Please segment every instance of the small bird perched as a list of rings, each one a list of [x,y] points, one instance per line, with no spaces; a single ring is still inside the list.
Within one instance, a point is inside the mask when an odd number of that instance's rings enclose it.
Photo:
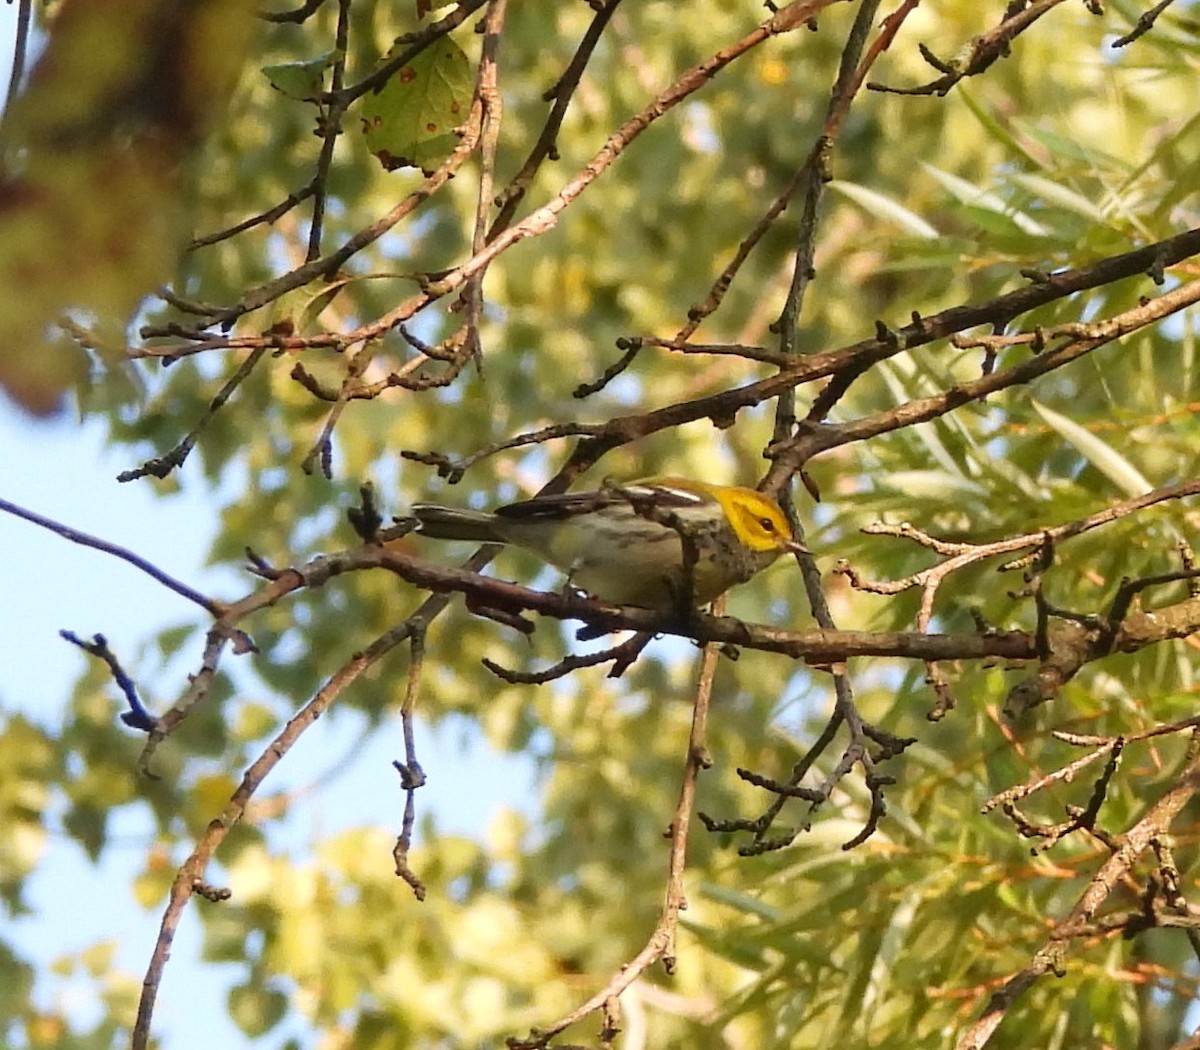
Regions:
[[[712,484],[675,477],[654,477],[592,491],[542,496],[498,508],[490,513],[419,503],[412,508],[419,534],[437,539],[514,545],[530,551],[567,574],[569,583],[596,598],[616,604],[674,612],[689,597],[693,605],[705,604],[768,566],[785,552],[805,552],[804,546],[795,540],[782,510],[773,499],[753,489]],[[685,559],[685,541],[692,555]]]

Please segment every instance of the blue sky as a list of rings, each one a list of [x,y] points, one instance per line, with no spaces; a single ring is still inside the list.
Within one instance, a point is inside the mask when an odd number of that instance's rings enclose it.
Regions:
[[[11,516],[0,513],[0,544],[9,554],[3,585],[4,608],[16,611],[0,634],[0,721],[17,711],[50,728],[57,724],[86,657],[57,635],[64,627],[86,637],[100,631],[134,667],[139,644],[156,629],[194,617],[194,607],[132,567]],[[202,591],[230,599],[253,583],[227,567],[217,572],[203,565],[214,525],[205,487],[186,475],[182,493],[156,498],[149,482],[118,485],[114,476],[131,461],[104,448],[104,426],[67,417],[51,423],[30,419],[0,399],[0,497],[126,547]],[[161,919],[158,911],[145,912],[134,902],[127,883],[141,867],[152,830],[135,820],[117,826],[118,844],[96,868],[60,829],[51,826],[47,852],[27,896],[35,912],[5,926],[25,958],[42,966],[104,940],[118,940],[117,969],[142,975]],[[420,800],[424,811],[433,813],[442,832],[478,835],[503,805],[526,808],[533,789],[530,765],[491,754],[475,735],[452,728],[419,739],[421,759],[432,781]],[[403,753],[397,724],[381,729],[356,757],[349,771],[308,798],[272,832],[272,842],[301,858],[320,835],[363,824],[396,829],[402,799],[390,761]],[[193,909],[184,921],[167,972],[156,1029],[173,1050],[203,1050],[245,1042],[221,1017],[227,988],[239,969],[199,963],[200,928]],[[288,756],[270,787],[308,783],[351,747],[361,728],[356,718],[323,718]],[[63,979],[46,974],[36,990],[41,1005],[68,1004],[74,1017],[94,1019],[97,1002],[87,977]],[[478,784],[482,790],[466,793],[438,791],[438,784]],[[168,703],[173,694],[158,681],[146,692]],[[203,1009],[204,1025],[196,1025],[195,1009]]]
[[[100,552],[80,547],[22,520],[0,513],[0,545],[8,553],[1,591],[7,616],[0,637],[0,723],[17,711],[50,728],[57,726],[86,656],[58,637],[64,627],[84,636],[104,632],[114,650],[135,664],[139,644],[165,625],[196,619],[196,608],[130,566]],[[133,464],[128,454],[107,451],[102,424],[79,422],[70,412],[51,422],[31,419],[0,396],[0,497],[130,549],[203,592],[231,599],[254,582],[229,566],[217,571],[204,566],[216,519],[199,472],[184,470],[182,492],[165,498],[155,496],[152,481],[121,485],[114,476]],[[118,943],[115,968],[142,977],[157,933],[161,912],[141,910],[128,890],[131,877],[141,868],[152,830],[135,819],[119,822],[116,845],[94,867],[73,841],[52,824],[43,860],[26,893],[34,913],[4,924],[20,955],[44,970],[34,993],[40,1005],[64,1007],[83,1024],[96,1020],[100,1006],[89,978],[53,976],[49,964],[104,940]],[[527,807],[533,787],[530,764],[490,754],[475,733],[452,727],[435,736],[424,732],[419,740],[421,760],[432,781],[420,800],[444,833],[479,834],[501,806]],[[322,787],[272,830],[272,842],[302,858],[316,838],[353,826],[397,827],[402,798],[391,760],[403,754],[398,723],[377,733],[356,757],[348,772]],[[192,908],[178,933],[159,1002],[154,1031],[171,1050],[204,1050],[247,1043],[224,1017],[226,991],[239,974],[238,966],[217,967],[199,962],[200,925]],[[361,727],[353,718],[324,718],[286,759],[271,787],[308,783],[353,744]],[[17,8],[0,4],[0,83],[7,82]],[[151,682],[147,693],[168,704],[183,679],[175,683]],[[436,789],[438,784],[479,784],[479,791],[455,795]],[[316,1043],[300,1024],[288,1026],[302,1047]],[[283,1037],[276,1031],[263,1045],[278,1045]]]
[[[45,726],[57,726],[84,656],[57,637],[60,627],[86,634],[105,632],[116,651],[129,653],[153,625],[190,614],[170,592],[113,558],[77,546],[18,519],[0,513],[0,545],[10,553],[4,579],[4,607],[21,609],[0,634],[0,719],[17,710]],[[0,495],[17,504],[148,554],[169,572],[196,581],[207,537],[200,501],[188,496],[168,502],[155,500],[145,489],[115,484],[116,462],[103,454],[101,427],[31,421],[6,403],[0,406],[0,456],[5,465]],[[158,918],[136,906],[126,884],[139,868],[150,829],[121,827],[120,839],[130,845],[112,852],[99,867],[93,867],[81,849],[52,826],[42,867],[30,883],[28,901],[34,913],[6,926],[26,960],[42,966],[100,941],[118,939],[117,968],[137,973],[148,959]],[[175,954],[195,1002],[202,996],[214,1004],[224,1002],[223,979],[197,968],[198,925],[186,921]],[[40,980],[36,994],[42,1006],[68,1006],[75,1016],[94,1019],[97,1005],[86,978]],[[162,1027],[171,1047],[202,1046],[187,1038],[186,1014],[175,1014]]]

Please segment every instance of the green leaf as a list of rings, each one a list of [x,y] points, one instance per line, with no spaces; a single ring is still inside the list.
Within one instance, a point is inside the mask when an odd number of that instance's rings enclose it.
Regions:
[[[1061,183],[1042,176],[1023,173],[1018,173],[1012,176],[1012,180],[1040,199],[1074,213],[1090,221],[1102,224],[1106,223],[1106,217],[1102,209],[1082,195],[1068,188]]]
[[[0,1017],[7,1018],[11,1017],[20,1011],[27,1010],[30,1002],[34,980],[34,970],[13,952],[7,944],[0,942]]]
[[[246,957],[246,941],[251,928],[247,914],[243,911],[234,912],[227,907],[213,910],[205,916],[203,955],[204,960],[216,962],[235,962],[244,961]]]
[[[175,872],[170,866],[162,863],[156,857],[152,857],[146,869],[133,878],[130,889],[134,900],[142,907],[148,910],[156,906],[166,898],[174,878]]]
[[[1082,142],[1050,130],[1045,127],[1021,120],[1015,120],[1013,125],[1050,151],[1058,160],[1082,162],[1091,170],[1105,166],[1121,171],[1128,169],[1128,163],[1111,153],[1105,152],[1096,147],[1092,141]]]
[[[107,823],[108,813],[88,806],[77,806],[68,811],[63,818],[63,829],[79,842],[91,860],[96,860],[107,839]]]
[[[1131,462],[1093,433],[1067,418],[1042,405],[1035,400],[1031,405],[1047,424],[1076,449],[1079,453],[1130,497],[1139,496],[1153,489],[1153,485]]]
[[[242,986],[232,989],[229,995],[230,1016],[245,1033],[255,1037],[266,1033],[281,1020],[287,1008],[288,1002],[287,997],[281,993],[267,988]]]
[[[101,977],[112,969],[118,943],[114,940],[105,940],[92,945],[80,952],[79,960],[90,975],[94,978]]]
[[[868,213],[891,222],[917,237],[925,239],[937,239],[940,235],[936,228],[918,215],[885,194],[854,183],[840,180],[834,180],[829,183],[829,188],[838,191],[865,209]]]
[[[922,161],[921,166],[961,203],[971,208],[1004,216],[1024,232],[1032,236],[1048,237],[1051,231],[1026,214],[1014,208],[1000,196],[962,178]]]
[[[158,634],[155,639],[155,644],[161,656],[169,659],[179,653],[184,647],[187,642],[198,629],[196,624],[183,624],[165,629]]]
[[[1037,164],[1037,158],[994,116],[979,103],[965,85],[960,84],[955,96],[965,104],[967,108],[989,135],[1011,153],[1022,155],[1031,163]]]
[[[878,483],[891,489],[911,495],[929,499],[985,498],[988,491],[986,487],[960,475],[938,470],[910,470],[906,471],[893,471],[878,479]]]
[[[754,895],[733,888],[705,882],[701,887],[701,892],[709,899],[721,902],[745,914],[754,915],[770,922],[777,921],[780,913],[779,909],[764,902]]]
[[[266,320],[265,333],[282,335],[305,334],[313,330],[322,311],[333,301],[350,279],[343,275],[331,281],[316,281],[289,291],[275,299],[263,312]]]
[[[232,736],[241,741],[251,741],[263,736],[277,724],[277,715],[273,708],[266,704],[257,702],[251,702],[240,706],[231,729]]]
[[[274,88],[291,98],[302,101],[311,101],[316,99],[324,88],[324,74],[333,64],[337,54],[336,50],[329,50],[309,60],[276,64],[263,67],[262,71]]]
[[[387,170],[412,166],[428,173],[452,151],[459,140],[453,131],[464,122],[472,93],[468,58],[452,39],[444,38],[428,48],[394,73],[382,88],[367,96],[362,106],[363,130],[367,146]],[[402,44],[396,43],[383,61],[390,59]]]

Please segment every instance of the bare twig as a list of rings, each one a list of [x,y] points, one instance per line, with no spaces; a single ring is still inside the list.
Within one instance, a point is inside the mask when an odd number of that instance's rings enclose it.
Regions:
[[[1062,367],[1125,335],[1162,320],[1200,301],[1200,281],[1193,281],[1097,324],[1083,326],[1087,331],[1009,368],[996,370],[952,386],[938,394],[909,401],[890,409],[851,422],[798,428],[796,436],[777,451],[772,475],[784,474],[820,451],[872,438],[946,415],[968,403],[981,400],[999,391],[1022,385]]]
[[[554,102],[542,130],[521,167],[495,201],[500,210],[487,236],[489,240],[508,227],[516,210],[544,161],[553,156],[560,127],[589,60],[611,18],[621,0],[601,0],[596,9],[596,13],[566,69],[547,94]]]
[[[557,1034],[596,1011],[604,1009],[609,1002],[620,995],[651,966],[661,958],[668,975],[675,970],[675,936],[680,912],[686,907],[683,883],[688,839],[699,773],[710,765],[706,744],[706,726],[718,656],[717,646],[708,645],[702,654],[680,794],[669,830],[670,850],[665,901],[658,923],[643,949],[614,973],[600,990],[579,1006],[545,1028],[540,1028],[524,1039],[507,1039],[509,1050],[543,1050]]]
[[[867,84],[871,90],[908,95],[946,95],[961,79],[982,73],[998,60],[1009,53],[1012,41],[1041,17],[1064,0],[1037,0],[1027,5],[1023,3],[1010,5],[1003,20],[995,28],[972,39],[968,52],[950,62],[941,61],[924,46],[920,45],[921,54],[929,64],[943,73],[942,77],[921,86],[909,88],[897,88],[875,83]]]
[[[803,383],[873,364],[902,352],[978,325],[995,325],[1067,296],[1160,266],[1169,266],[1200,252],[1200,229],[1194,229],[1157,243],[1077,269],[1065,271],[983,303],[958,306],[918,320],[896,331],[835,350],[801,356],[781,373],[735,388],[645,412],[615,418],[588,428],[588,437],[578,445],[559,477],[575,478],[613,448],[684,423],[710,417],[728,426],[740,409],[755,406]],[[917,400],[850,424],[799,427],[796,436],[776,453],[762,488],[775,495],[801,464],[817,453],[947,413],[959,405],[1049,372],[1096,348],[1077,344],[1061,357],[1052,351],[1020,365],[955,388],[940,398]],[[1177,288],[1168,301],[1155,300],[1164,317],[1185,307],[1197,290],[1191,285],[1187,292]],[[1150,323],[1149,315],[1140,307],[1136,323]]]
[[[132,1040],[132,1050],[146,1050],[150,1043],[150,1028],[157,996],[176,932],[184,910],[199,885],[213,855],[229,833],[241,820],[255,791],[301,736],[327,709],[332,702],[368,669],[410,635],[411,624],[405,623],[381,636],[345,664],[288,723],[245,772],[239,785],[221,814],[211,821],[190,855],[180,868],[173,882],[157,939],[143,984]]]
[[[28,51],[29,35],[32,19],[32,0],[18,0],[16,31],[13,42],[12,61],[5,98],[2,117],[7,118],[10,114],[22,81]],[[0,130],[4,121],[0,118]]]
[[[957,1050],[979,1050],[986,1045],[1007,1013],[1040,978],[1051,973],[1061,973],[1067,943],[1076,937],[1084,935],[1112,891],[1128,873],[1138,858],[1154,841],[1167,835],[1174,820],[1200,788],[1200,750],[1198,738],[1193,734],[1186,763],[1171,787],[1130,830],[1117,839],[1117,848],[1092,879],[1067,918],[1058,924],[1050,936],[1025,967],[1006,981],[990,998],[982,1014],[963,1034],[956,1045]]]
[[[541,685],[563,677],[577,670],[612,662],[608,677],[620,677],[640,654],[652,639],[652,634],[641,632],[615,646],[593,653],[582,655],[569,655],[554,665],[539,672],[521,672],[506,668],[485,657],[481,662],[486,668],[498,677],[512,684],[524,684]]]
[[[846,576],[855,588],[876,594],[893,595],[914,587],[922,588],[922,597],[916,620],[917,629],[926,630],[932,620],[937,592],[947,577],[969,565],[995,556],[1039,548],[1047,542],[1057,544],[1162,502],[1200,495],[1200,479],[1157,488],[1140,496],[1112,504],[1092,515],[1056,526],[1043,528],[983,544],[939,540],[907,523],[893,525],[881,523],[866,526],[862,532],[873,535],[891,535],[909,539],[944,557],[944,561],[896,580],[886,581],[869,581],[860,576],[847,561],[840,561],[834,571]],[[1137,585],[1142,588],[1161,581],[1155,578]],[[1188,577],[1186,569],[1179,579]]]
[[[831,91],[823,129],[798,174],[796,184],[805,188],[791,284],[777,324],[781,354],[791,361],[797,353],[798,323],[804,295],[813,275],[818,205],[828,178],[828,156],[851,101],[861,84],[866,68],[862,63],[863,50],[878,7],[876,0],[861,3],[841,56],[838,74]],[[861,765],[872,797],[871,811],[861,832],[844,846],[849,849],[865,840],[874,830],[885,809],[882,788],[888,779],[877,776],[867,745],[866,726],[857,710],[844,660],[830,663],[836,700],[830,727],[846,726],[850,739],[839,762],[818,788],[811,801],[812,809],[829,797],[836,785],[855,765]],[[805,551],[796,556],[813,616],[821,629],[831,631],[837,627],[824,591],[822,577],[813,555]],[[786,838],[767,839],[766,834],[787,795],[782,793],[755,824],[753,845],[746,850],[756,852],[775,847]],[[775,412],[774,441],[783,440],[795,424],[793,387],[781,392]],[[803,542],[802,528],[784,486],[789,475],[779,474],[773,479],[797,539]],[[794,790],[800,782],[795,770],[787,787]]]
[[[335,95],[326,96],[322,101],[339,104],[344,108],[368,92],[380,88],[419,54],[438,40],[446,36],[486,4],[489,0],[459,0],[457,6],[438,21],[427,26],[423,29],[400,38],[396,42],[410,45],[357,82],[345,87]]]
[[[293,208],[315,194],[318,182],[314,179],[301,189],[290,194],[284,200],[273,206],[230,227],[193,239],[188,246],[189,251],[193,251],[228,239],[259,225],[273,223]],[[222,311],[215,309],[210,312],[215,316]]]
[[[1092,794],[1086,807],[1067,806],[1068,820],[1051,825],[1038,824],[1023,815],[1012,799],[1002,802],[1002,808],[1023,837],[1042,839],[1041,844],[1033,849],[1033,853],[1046,852],[1067,835],[1079,830],[1098,832],[1095,823],[1113,777],[1126,742],[1124,738],[1119,737],[1101,751],[1108,756],[1104,769],[1094,784]],[[1072,764],[1079,769],[1082,763]]]
[[[368,343],[349,357],[341,386],[332,407],[327,415],[317,439],[300,464],[307,475],[313,473],[314,468],[319,465],[322,475],[328,479],[332,477],[332,434],[350,399],[350,395],[373,358],[376,343]],[[297,364],[293,370],[292,377],[298,379],[304,386],[303,377],[307,376],[301,365]]]
[[[301,6],[289,11],[260,13],[260,17],[267,21],[279,23],[302,23],[314,14],[324,4],[325,0],[304,0]]]
[[[227,607],[224,603],[207,597],[182,582],[177,580],[145,559],[127,549],[20,507],[4,499],[0,499],[0,510],[21,518],[48,530],[74,543],[102,551],[128,563],[150,576],[169,589],[204,609],[215,617],[221,616]]]
[[[517,224],[493,236],[485,248],[437,280],[429,282],[422,293],[348,335],[335,339],[342,345],[370,340],[408,320],[431,302],[458,289],[518,241],[547,232],[555,226],[559,214],[587,189],[647,127],[711,80],[722,68],[771,37],[797,29],[821,9],[844,0],[794,0],[742,39],[687,72],[612,134],[588,164],[562,187],[552,199]],[[336,250],[244,294],[238,304],[224,312],[219,319],[227,324],[320,276],[334,273],[344,262],[386,233],[441,187],[451,178],[478,143],[482,120],[482,106],[478,92],[459,144],[450,156],[425,182],[384,217],[355,234]],[[407,51],[336,96],[347,103],[381,83],[412,56]],[[422,49],[437,36],[425,36],[471,5],[465,0],[451,16],[420,34]]]
[[[124,670],[116,656],[109,647],[106,638],[101,634],[94,635],[91,642],[84,641],[71,631],[61,630],[60,635],[63,639],[75,645],[87,653],[103,661],[109,668],[115,681],[125,697],[130,709],[120,715],[121,722],[133,728],[148,732],[152,730],[156,721],[141,701],[135,683]]]
[[[752,252],[775,222],[787,209],[796,193],[803,187],[807,187],[808,210],[814,211],[820,187],[812,188],[812,176],[825,168],[822,159],[840,128],[845,115],[871,64],[891,43],[903,22],[918,0],[907,0],[898,10],[884,20],[884,30],[860,60],[861,39],[856,47],[848,47],[844,53],[851,61],[843,61],[841,74],[831,96],[821,134],[796,172],[737,248],[733,257],[712,285],[705,300],[689,309],[689,322],[676,333],[673,342],[687,343],[701,323],[719,307],[736,276]],[[811,270],[811,253],[805,252],[795,265],[792,273]],[[861,27],[868,25],[873,17],[873,11],[864,18],[861,13],[855,24]],[[802,219],[801,228],[809,230],[808,238],[811,242],[812,225]],[[858,62],[852,76],[846,74]]]
[[[174,448],[164,455],[147,461],[137,468],[120,472],[116,481],[124,483],[147,476],[165,478],[174,470],[183,465],[199,436],[237,389],[250,375],[266,353],[266,347],[259,347],[251,352],[211,400],[205,412],[192,429]]]
[[[1161,14],[1174,3],[1174,0],[1160,0],[1153,7],[1143,13],[1138,19],[1133,29],[1127,34],[1114,40],[1111,45],[1114,48],[1124,47],[1132,43],[1150,31]]]
[[[414,712],[424,658],[426,625],[424,620],[414,617],[409,620],[411,627],[410,637],[410,662],[407,685],[401,709],[401,720],[405,752],[405,761],[392,763],[400,774],[402,789],[405,793],[405,806],[401,830],[393,850],[396,874],[411,887],[417,900],[425,900],[426,889],[422,881],[410,867],[408,859],[415,819],[415,791],[426,783],[426,778],[416,756],[414,725]]]
[[[318,129],[323,140],[313,181],[313,206],[305,262],[311,262],[320,256],[321,243],[328,188],[329,173],[337,140],[342,131],[341,124],[346,104],[341,99],[347,57],[350,10],[350,0],[339,0],[330,91],[337,101],[321,108],[318,117]]]
[[[472,253],[479,253],[486,245],[488,234],[488,217],[491,212],[497,148],[503,111],[503,100],[498,84],[498,67],[501,36],[506,15],[506,2],[491,3],[484,24],[484,36],[478,90],[483,107],[483,118],[480,139],[480,165],[472,245]],[[463,293],[467,314],[464,336],[464,358],[480,362],[482,354],[480,329],[484,310],[483,284],[487,269],[481,269],[467,281]]]

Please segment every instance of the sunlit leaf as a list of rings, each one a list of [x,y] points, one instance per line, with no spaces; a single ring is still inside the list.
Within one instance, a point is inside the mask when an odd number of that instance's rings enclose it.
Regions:
[[[1013,181],[1043,200],[1075,213],[1092,222],[1104,223],[1106,218],[1102,209],[1095,203],[1058,182],[1035,174],[1016,173],[1010,177]]]
[[[870,213],[880,218],[894,223],[917,237],[929,239],[938,238],[938,232],[931,224],[890,197],[864,186],[839,180],[833,180],[828,184],[829,188],[839,192],[857,203]]]
[[[331,49],[306,61],[282,63],[263,67],[262,71],[274,88],[291,98],[303,101],[313,100],[320,94],[324,86],[326,72],[332,65],[338,52]]]
[[[941,184],[949,193],[966,206],[984,212],[991,212],[1003,217],[1031,236],[1045,237],[1050,235],[1050,230],[1023,212],[1014,208],[1000,196],[949,172],[944,171],[922,160],[921,166]]]
[[[956,90],[956,97],[962,101],[988,135],[1001,145],[1009,156],[1024,156],[1029,163],[1037,164],[1038,160],[1029,150],[1019,137],[1011,132],[1003,121],[999,119],[977,99],[970,86],[965,82],[959,84]]]
[[[429,172],[454,149],[458,140],[453,131],[465,121],[471,96],[470,70],[467,57],[451,38],[446,37],[431,45],[394,73],[384,86],[370,93],[363,102],[362,126],[368,148],[388,170],[411,166]],[[385,58],[384,62],[409,45],[398,42]]]
[[[271,989],[251,986],[241,986],[231,990],[229,997],[230,1016],[246,1035],[253,1037],[262,1035],[271,1029],[281,1020],[288,1005],[287,997],[280,992]]]
[[[1098,436],[1067,417],[1052,410],[1036,401],[1031,402],[1032,406],[1048,425],[1073,446],[1086,459],[1106,476],[1128,497],[1140,496],[1154,488],[1153,484],[1124,456]]]

